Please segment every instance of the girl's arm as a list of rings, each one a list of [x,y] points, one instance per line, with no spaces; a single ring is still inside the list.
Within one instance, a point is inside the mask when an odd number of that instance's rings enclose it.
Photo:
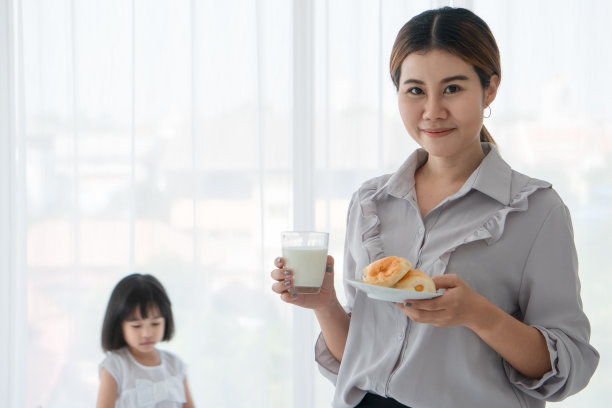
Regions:
[[[195,406],[191,396],[190,393],[188,385],[187,378],[185,378],[184,382],[184,386],[186,398],[186,403],[182,406],[185,408],[195,408]]]
[[[117,395],[117,384],[113,376],[104,368],[102,368],[100,374],[100,383],[97,403],[96,408],[114,408],[116,403]]]

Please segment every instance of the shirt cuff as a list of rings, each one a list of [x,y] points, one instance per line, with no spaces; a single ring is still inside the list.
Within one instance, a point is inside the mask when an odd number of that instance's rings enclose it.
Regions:
[[[323,338],[322,333],[320,333],[318,338],[315,344],[315,360],[318,364],[320,373],[331,381],[335,385],[337,380],[337,376],[339,371],[340,366],[340,362],[333,356],[327,347]]]
[[[546,329],[536,326],[532,326],[539,330],[545,338],[547,344],[551,365],[551,370],[543,375],[541,378],[531,378],[522,374],[512,367],[509,363],[504,360],[504,367],[509,381],[524,392],[533,397],[539,399],[545,399],[561,389],[566,381],[568,373],[561,373],[559,369],[559,360],[557,339],[551,336]]]

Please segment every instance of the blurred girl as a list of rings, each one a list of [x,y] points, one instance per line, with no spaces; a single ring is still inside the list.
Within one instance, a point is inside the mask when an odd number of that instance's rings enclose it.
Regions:
[[[194,408],[187,382],[185,365],[181,359],[172,353],[155,348],[158,342],[170,340],[174,332],[174,324],[170,301],[164,288],[158,280],[151,275],[132,274],[122,279],[113,290],[107,307],[102,330],[102,348],[108,354],[100,366],[100,384],[97,404],[97,408],[178,407]]]

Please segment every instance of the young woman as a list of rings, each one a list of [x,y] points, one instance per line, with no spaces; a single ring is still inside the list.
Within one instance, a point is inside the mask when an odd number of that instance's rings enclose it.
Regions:
[[[179,407],[186,408],[194,408],[187,382],[185,365],[179,357],[167,351],[157,349],[155,344],[172,339],[174,331],[174,324],[170,301],[161,283],[151,275],[132,274],[122,279],[113,290],[107,308],[102,331],[102,348],[108,354],[100,366],[100,383],[97,408]]]
[[[585,388],[599,361],[598,352],[589,344],[590,324],[582,309],[576,254],[569,211],[549,183],[519,174],[503,161],[492,138],[483,125],[484,114],[496,96],[501,77],[500,56],[495,40],[486,23],[467,9],[445,8],[427,11],[413,18],[400,30],[392,50],[390,72],[397,91],[400,114],[407,131],[420,146],[395,173],[366,181],[353,196],[349,208],[345,247],[344,278],[359,280],[366,265],[385,256],[396,255],[410,260],[419,269],[433,277],[436,287],[447,291],[436,299],[392,303],[370,299],[362,292],[346,285],[347,305],[342,308],[333,288],[333,259],[328,257],[328,272],[319,295],[290,295],[292,272],[284,267],[284,259],[276,258],[273,289],[286,302],[313,309],[323,331],[316,345],[316,359],[323,373],[336,384],[333,407],[543,407],[546,401],[558,401]]]

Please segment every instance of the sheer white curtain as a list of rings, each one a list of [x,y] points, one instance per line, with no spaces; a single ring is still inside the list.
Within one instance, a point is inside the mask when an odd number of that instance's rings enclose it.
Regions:
[[[603,44],[612,34],[608,21],[612,6],[600,1],[517,1],[293,0],[106,0],[2,0],[0,11],[0,49],[6,61],[0,64],[0,144],[0,236],[1,322],[7,333],[0,338],[0,406],[35,408],[93,406],[97,391],[101,320],[113,284],[132,271],[156,274],[169,290],[177,322],[176,338],[161,347],[175,351],[189,364],[189,379],[197,406],[234,407],[328,407],[333,387],[318,374],[312,355],[317,328],[311,314],[283,304],[271,293],[269,273],[279,249],[279,231],[296,227],[331,231],[330,252],[341,272],[346,209],[351,193],[365,178],[394,170],[416,146],[403,130],[387,65],[394,36],[406,20],[424,9],[448,4],[469,7],[489,22],[502,52],[503,80],[488,126],[506,159],[521,172],[553,182],[572,212],[581,268],[583,301],[593,327],[593,343],[602,354],[602,363],[587,390],[552,407],[605,407],[610,365],[612,303],[606,295],[612,275],[605,256],[612,219],[607,200],[612,197],[612,86],[606,77],[612,70],[612,56]]]
[[[0,324],[3,328],[3,333],[0,337],[0,407],[24,406],[23,400],[15,390],[24,390],[26,348],[24,344],[27,337],[27,324],[25,324],[26,307],[24,294],[26,280],[25,273],[25,189],[24,176],[25,172],[23,127],[22,122],[22,79],[20,51],[19,47],[20,39],[16,26],[19,16],[19,9],[13,2],[0,2],[0,88]]]

